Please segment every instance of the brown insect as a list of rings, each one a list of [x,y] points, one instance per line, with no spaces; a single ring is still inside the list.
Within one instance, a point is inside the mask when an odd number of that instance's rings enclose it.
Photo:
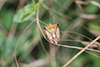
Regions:
[[[53,24],[50,22],[48,26],[44,28],[45,30],[45,36],[49,42],[57,44],[59,42],[60,38],[60,31],[58,26],[60,25],[56,24]]]

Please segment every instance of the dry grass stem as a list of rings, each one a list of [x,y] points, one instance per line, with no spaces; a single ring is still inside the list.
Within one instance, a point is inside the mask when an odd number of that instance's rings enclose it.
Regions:
[[[60,46],[64,47],[77,49],[81,50],[85,48],[80,47],[72,46],[60,44],[55,44],[56,46]],[[100,51],[98,50],[93,49],[89,48],[85,49],[88,50],[93,51],[99,53],[100,53]]]
[[[69,61],[62,66],[65,67],[66,67],[75,59],[82,53],[89,47],[99,39],[100,39],[100,36],[99,36],[89,44],[83,49],[79,52],[71,59]]]
[[[89,3],[87,2],[77,0],[75,1],[78,5],[79,4],[87,5]]]
[[[100,4],[94,1],[91,1],[89,2],[96,6],[100,8]]]
[[[19,67],[19,66],[16,56],[16,52],[17,46],[21,38],[21,37],[23,34],[29,27],[32,23],[36,21],[36,19],[32,21],[24,30],[21,34],[17,41],[15,48],[15,60],[17,67]]]
[[[87,51],[84,51],[96,57],[100,58],[100,56],[97,55]]]
[[[76,32],[70,31],[61,31],[61,33],[66,33],[64,32],[72,33],[76,34],[88,39],[88,40],[93,41],[92,39],[86,36]],[[100,43],[96,43],[98,42],[94,43],[99,47],[100,47]],[[67,35],[74,39],[77,39],[72,36],[68,34]]]
[[[98,18],[98,15],[94,14],[90,15],[86,14],[80,14],[80,17],[87,19],[94,19]]]
[[[68,40],[64,39],[59,40],[62,41],[68,41],[79,42],[83,44],[85,46],[86,46],[91,42],[87,41],[75,40],[66,39]],[[97,42],[94,43],[94,44],[89,47],[92,48],[99,48],[100,46],[100,44]],[[97,46],[97,44],[98,44],[98,45]]]

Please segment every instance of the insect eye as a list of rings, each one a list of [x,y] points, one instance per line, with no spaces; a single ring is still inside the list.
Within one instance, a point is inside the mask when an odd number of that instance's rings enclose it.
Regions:
[[[56,25],[59,26],[59,24]]]
[[[45,26],[44,29],[46,30]]]

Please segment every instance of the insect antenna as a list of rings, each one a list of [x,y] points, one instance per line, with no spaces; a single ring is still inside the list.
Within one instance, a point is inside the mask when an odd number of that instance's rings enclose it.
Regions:
[[[51,24],[53,19],[54,14],[54,12],[51,17]]]

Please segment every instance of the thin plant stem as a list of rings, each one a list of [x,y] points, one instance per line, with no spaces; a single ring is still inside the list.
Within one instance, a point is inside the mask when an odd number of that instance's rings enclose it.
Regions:
[[[40,36],[39,30],[40,30],[43,36],[44,36],[44,34],[39,23],[39,9],[37,9],[37,25],[39,29],[38,31],[38,32]],[[39,38],[43,49],[49,58],[49,55],[46,50],[44,46],[40,37],[39,35]]]
[[[66,32],[70,33],[74,33],[81,36],[86,38],[91,41],[94,41],[92,39],[86,36],[76,32],[70,31],[63,31],[65,32],[61,31],[61,33],[65,33]]]
[[[21,38],[21,37],[23,34],[29,27],[32,23],[36,21],[36,19],[32,21],[24,30],[21,34],[17,41],[15,48],[15,60],[17,67],[19,67],[19,66],[16,56],[16,52],[17,46]]]
[[[77,49],[81,50],[85,48],[80,47],[72,46],[71,46],[59,44],[55,44],[53,45],[64,47]],[[88,50],[93,51],[99,53],[100,53],[100,51],[98,50],[93,49],[89,48],[85,49]],[[84,51],[90,54],[99,58],[100,58],[100,57],[94,54],[89,52],[90,51]]]
[[[73,33],[81,36],[88,39],[88,40],[93,41],[92,39],[86,36],[76,32],[70,31],[63,31],[65,32],[61,31],[61,33],[68,32],[69,33]],[[97,43],[96,44],[99,48],[99,43]],[[74,37],[70,36],[70,37],[76,39]]]
[[[100,56],[99,56],[88,51],[84,51],[96,57],[100,58]]]
[[[39,19],[38,15],[39,13],[39,9],[37,9],[37,24],[44,38],[46,39],[43,32],[39,23]]]
[[[100,39],[100,36],[99,36],[89,44],[83,49],[75,55],[75,56],[62,66],[62,67],[66,67],[74,60],[82,53],[89,47],[99,39]]]
[[[53,45],[64,47],[77,49],[81,50],[85,48],[80,47],[72,46],[59,44],[55,44]],[[85,49],[88,50],[93,51],[99,53],[100,53],[100,51],[98,50],[93,49],[89,48]]]

